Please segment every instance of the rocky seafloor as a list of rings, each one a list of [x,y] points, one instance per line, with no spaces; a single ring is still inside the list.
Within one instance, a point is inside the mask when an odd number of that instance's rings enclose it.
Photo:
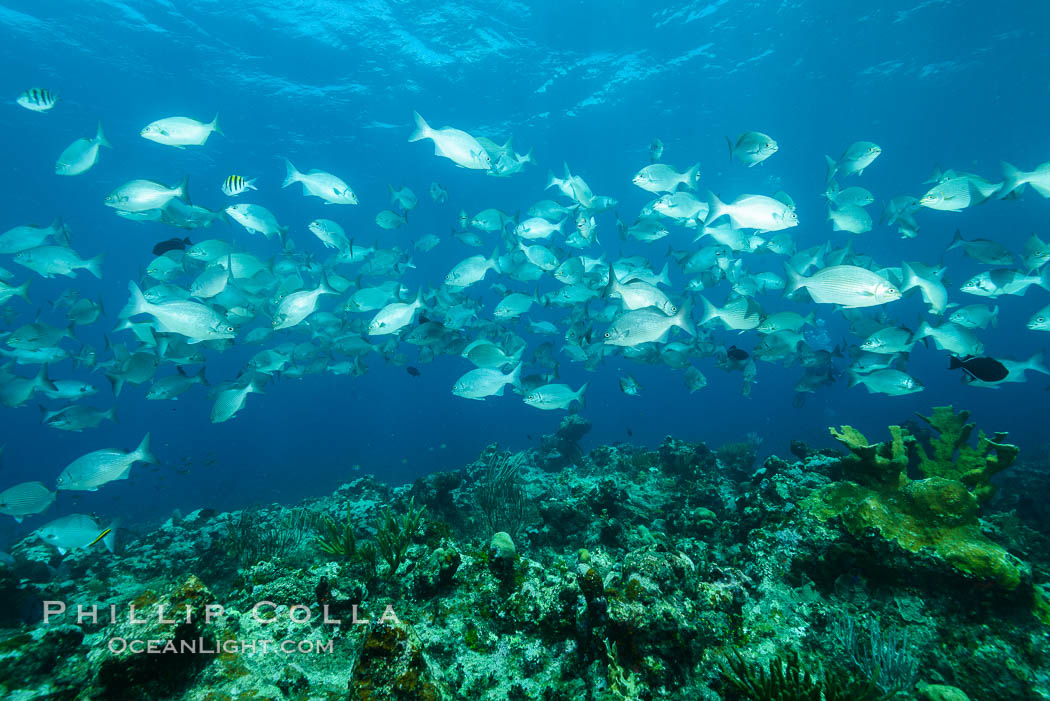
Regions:
[[[621,444],[581,451],[579,442],[591,427],[572,415],[536,449],[513,454],[493,445],[460,471],[436,473],[395,489],[369,476],[354,480],[326,498],[224,514],[203,510],[172,518],[151,533],[122,532],[116,555],[99,546],[62,555],[33,537],[12,548],[13,564],[0,566],[3,607],[0,634],[0,688],[5,699],[299,699],[424,700],[823,699],[1021,700],[1050,698],[1050,608],[1043,586],[1050,582],[1050,505],[1050,468],[1045,457],[1020,456],[1004,434],[977,434],[965,413],[943,407],[869,439],[847,426],[833,429],[839,450],[817,450],[793,442],[790,460],[772,457],[757,465],[755,442],[709,447],[669,438],[653,450]],[[67,602],[67,611],[40,620],[46,602]],[[76,616],[77,604],[99,606],[96,620]]]

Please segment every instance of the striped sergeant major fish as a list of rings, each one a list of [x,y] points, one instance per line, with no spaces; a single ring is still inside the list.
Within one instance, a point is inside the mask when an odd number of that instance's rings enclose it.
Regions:
[[[223,193],[229,196],[236,196],[248,190],[258,190],[254,184],[256,179],[247,180],[243,177],[238,175],[230,175],[225,179],[221,188]]]
[[[32,88],[23,92],[16,100],[17,104],[29,110],[40,112],[44,112],[53,108],[59,99],[57,95],[50,90],[38,88]]]

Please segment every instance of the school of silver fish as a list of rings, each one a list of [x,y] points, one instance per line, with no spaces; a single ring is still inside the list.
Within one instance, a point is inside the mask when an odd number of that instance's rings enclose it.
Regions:
[[[565,164],[531,195],[471,214],[454,206],[455,194],[433,181],[428,204],[402,183],[389,185],[389,202],[372,204],[376,229],[368,235],[340,220],[339,207],[363,204],[343,176],[317,169],[301,170],[285,157],[283,188],[298,184],[307,199],[302,210],[276,213],[266,206],[266,180],[233,173],[211,187],[231,200],[217,211],[191,203],[187,180],[172,184],[141,177],[119,180],[101,203],[123,219],[199,230],[212,237],[166,248],[145,264],[145,277],[127,280],[127,304],[113,311],[72,289],[49,301],[53,324],[38,319],[11,329],[12,305],[30,305],[30,277],[0,267],[0,301],[9,327],[1,333],[0,403],[11,408],[49,400],[59,406],[43,410],[42,423],[59,430],[83,431],[117,419],[114,405],[100,409],[87,402],[98,388],[57,371],[70,365],[104,373],[116,399],[131,385],[151,400],[174,401],[198,385],[212,393],[211,422],[231,421],[271,382],[312,374],[361,375],[377,362],[400,367],[445,355],[461,358],[463,375],[447,378],[452,395],[470,400],[506,401],[507,389],[538,410],[582,408],[589,382],[561,383],[562,367],[575,364],[592,373],[612,356],[677,371],[690,394],[708,385],[701,368],[738,372],[748,396],[762,362],[801,369],[795,390],[800,398],[844,379],[873,393],[904,396],[924,388],[906,369],[916,344],[960,358],[984,355],[982,335],[997,324],[1000,305],[1020,304],[1029,287],[1050,288],[1050,246],[1033,233],[1019,252],[994,240],[957,234],[944,248],[945,257],[962,255],[987,268],[949,290],[944,262],[876,258],[853,252],[853,235],[919,237],[921,217],[945,216],[998,200],[1020,200],[1027,189],[1050,198],[1050,162],[1027,173],[1004,162],[1001,177],[991,179],[957,170],[939,170],[912,195],[889,196],[878,218],[867,212],[877,198],[855,182],[883,153],[878,144],[859,140],[826,162],[827,222],[801,220],[792,196],[784,192],[717,193],[696,163],[682,170],[664,161],[665,145],[656,138],[635,174],[622,173],[621,185],[639,187],[649,200],[633,217],[624,217],[614,196],[595,193],[583,175]],[[49,225],[19,224],[0,234],[0,259],[44,277],[102,276],[103,251],[77,252],[69,227],[56,217]],[[461,168],[503,178],[519,175],[536,162],[531,152],[518,154],[510,137],[503,143],[453,127],[432,128],[417,112],[408,142],[430,141],[435,155]],[[131,453],[109,448],[86,454],[60,472],[55,490],[89,490],[128,477],[135,463],[156,463],[147,435]],[[220,129],[217,116],[208,123],[176,115],[143,126],[141,138],[176,149],[203,148]],[[37,534],[62,550],[111,542],[111,535],[89,516],[73,514],[46,525]],[[775,167],[778,142],[758,131],[727,138],[730,159],[749,174]],[[99,124],[94,137],[80,137],[58,156],[56,175],[83,176],[113,147]],[[0,512],[19,519],[48,510],[57,492],[36,480],[0,491]],[[463,256],[443,277],[415,287],[402,283],[402,275],[437,246],[462,248]],[[1006,371],[1000,379],[962,378],[979,388],[1024,381],[1026,371],[1049,373],[1038,353],[1027,359],[995,358]],[[213,386],[204,373],[211,357],[237,349],[250,349],[239,373]],[[413,211],[420,207],[447,208],[452,237],[413,230]],[[31,88],[15,102],[38,114],[55,108],[59,97],[47,89]],[[96,323],[112,330],[102,351],[77,341],[76,328]],[[908,294],[920,297],[927,313],[909,326],[892,309]],[[846,318],[853,338],[832,347],[821,327],[835,314]],[[1027,323],[1031,332],[1050,331],[1050,306],[1043,301]],[[618,379],[622,393],[634,397],[645,390],[630,374]],[[649,246],[650,256],[613,254],[629,241]]]

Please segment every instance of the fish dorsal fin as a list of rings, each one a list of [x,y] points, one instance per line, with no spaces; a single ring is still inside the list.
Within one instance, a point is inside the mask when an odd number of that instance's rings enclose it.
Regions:
[[[796,205],[792,198],[784,191],[778,191],[773,197],[784,204],[793,211],[796,209]]]

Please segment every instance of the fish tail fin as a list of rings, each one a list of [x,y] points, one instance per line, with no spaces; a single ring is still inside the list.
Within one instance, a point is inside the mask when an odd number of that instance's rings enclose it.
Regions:
[[[301,174],[292,163],[289,159],[282,157],[286,166],[286,176],[280,187],[285,188],[300,180]]]
[[[28,291],[30,285],[31,279],[27,279],[23,284],[14,289],[14,294],[20,297],[28,303],[32,303],[31,302]]]
[[[1043,361],[1043,354],[1040,350],[1023,363],[1024,370],[1030,370],[1044,374],[1050,374],[1050,369],[1047,369]]]
[[[57,391],[57,388],[49,376],[47,364],[43,364],[40,370],[34,380],[33,385],[36,390],[42,390]]]
[[[825,155],[825,161],[827,173],[826,176],[826,183],[830,184],[837,172],[837,162],[829,156]]]
[[[661,282],[670,287],[669,272],[669,263],[665,262],[665,263],[661,271],[655,280],[656,284]]]
[[[101,266],[104,258],[104,254],[100,254],[86,261],[85,269],[87,270],[98,279],[102,278]]]
[[[118,418],[116,413],[117,405],[113,404],[108,410],[103,413],[103,418],[107,418],[116,424],[119,424]]]
[[[103,146],[108,148],[112,148],[112,145],[105,136],[102,127],[101,122],[99,122],[97,126],[95,141],[99,146]]]
[[[619,286],[619,282],[616,276],[612,263],[608,264],[608,282],[602,293],[602,297],[606,298],[617,292]]]
[[[1003,199],[1015,192],[1023,187],[1024,172],[1007,162],[1001,160],[1001,167],[1003,174],[1004,180],[997,194],[998,199]]]
[[[734,153],[735,149],[732,141],[729,136],[725,137],[729,152],[729,160],[732,161],[735,154]]]
[[[703,237],[712,235],[711,230],[700,216],[697,216],[693,218],[696,225],[695,230],[697,233],[693,240],[694,243],[702,239]]]
[[[860,381],[860,374],[854,368],[849,368],[848,371],[849,378],[848,383],[848,387],[852,388],[857,385]]]
[[[533,156],[534,147],[530,147],[529,151],[527,152],[521,160],[522,164],[529,163],[535,164],[535,160]]]
[[[919,278],[910,264],[906,262],[901,262],[902,279],[902,283],[900,292],[905,292],[919,285]]]
[[[143,313],[148,313],[152,306],[145,298],[139,286],[133,281],[129,281],[128,286],[130,297],[128,302],[118,315],[118,318],[125,319]]]
[[[684,302],[674,318],[674,324],[676,325],[691,336],[696,336],[696,330],[691,315],[693,307],[693,303],[691,299]]]
[[[957,248],[965,243],[965,239],[963,238],[959,229],[956,230],[950,243],[946,250],[951,250]]]
[[[287,237],[290,230],[290,226],[286,225],[287,226],[278,226],[278,234],[281,241],[282,248],[288,249],[288,239]]]
[[[99,535],[104,545],[110,553],[116,553],[116,533],[120,523],[119,519],[116,519]]]
[[[794,269],[789,263],[785,263],[784,268],[787,279],[785,287],[785,296],[789,296],[793,293],[805,286],[805,278]]]
[[[692,190],[695,189],[698,182],[700,173],[699,172],[700,164],[696,163],[690,168],[686,172],[684,176],[683,183],[687,188]]]
[[[547,182],[544,189],[548,189],[556,185],[558,181],[558,179],[552,171],[548,170]]]
[[[107,377],[110,381],[114,397],[119,396],[125,383],[123,375],[107,374]]]
[[[150,434],[147,432],[136,449],[134,454],[135,454],[137,461],[139,461],[155,465],[160,463],[152,453],[150,445]]]
[[[208,125],[211,129],[212,132],[217,133],[224,136],[224,132],[222,130],[219,125],[219,116],[217,112],[212,121]]]
[[[712,192],[708,194],[707,202],[708,206],[708,214],[704,223],[709,225],[719,218],[727,213],[725,204]]]
[[[521,374],[523,367],[523,362],[519,361],[511,372],[508,377],[510,383],[519,389],[521,389]]]
[[[997,328],[999,311],[999,306],[997,305],[993,307],[990,317],[990,324],[993,328]]]
[[[418,112],[413,111],[413,117],[415,125],[415,129],[409,137],[407,141],[413,142],[429,138],[432,138],[432,130],[423,118],[419,114]]]
[[[701,295],[700,298],[703,305],[703,312],[699,323],[701,326],[714,319],[718,318],[720,310],[707,299]]]
[[[575,400],[579,402],[580,406],[584,408],[586,407],[585,394],[587,389],[589,385],[589,382],[585,382],[575,394],[574,396]]]
[[[326,271],[322,270],[321,279],[319,287],[321,294],[339,294],[330,284],[327,275]]]
[[[190,199],[188,189],[188,176],[184,176],[175,189],[175,196],[184,202],[190,205]]]
[[[502,274],[502,272],[499,261],[499,247],[497,246],[494,250],[489,260],[489,263],[494,272],[498,274]],[[525,250],[523,246],[522,250]]]
[[[253,179],[246,180],[244,184],[244,190],[259,190],[255,184],[258,178],[251,178]]]

